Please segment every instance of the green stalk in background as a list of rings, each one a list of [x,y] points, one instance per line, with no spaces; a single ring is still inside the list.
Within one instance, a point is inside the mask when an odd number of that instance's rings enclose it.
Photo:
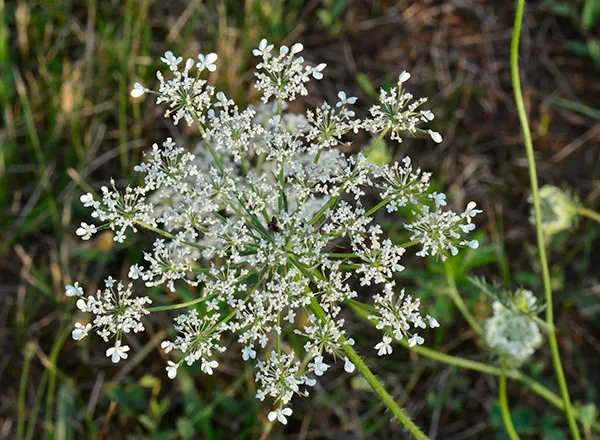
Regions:
[[[599,223],[600,223],[600,214],[592,210],[584,208],[579,208],[577,212],[580,215],[591,219]]]
[[[477,320],[469,311],[458,290],[455,279],[453,269],[448,262],[444,262],[444,268],[447,284],[448,282],[448,294],[462,315],[476,333],[481,337],[483,334],[483,329]]]
[[[529,169],[530,182],[534,207],[536,233],[545,294],[546,310],[546,323],[551,329],[554,325],[552,292],[541,219],[541,212],[536,167],[533,146],[522,94],[519,74],[518,55],[521,26],[525,0],[517,0],[510,55],[511,75],[516,105],[523,134]],[[580,436],[575,419],[558,348],[558,342],[554,331],[547,332],[554,368],[564,405],[565,412],[572,435],[575,440],[580,440]]]
[[[502,362],[501,372],[499,382],[499,399],[503,421],[506,428],[508,434],[511,440],[520,440],[520,439],[514,427],[513,423],[511,419],[510,412],[508,404],[506,388],[506,375],[507,363],[506,359],[503,359]]]

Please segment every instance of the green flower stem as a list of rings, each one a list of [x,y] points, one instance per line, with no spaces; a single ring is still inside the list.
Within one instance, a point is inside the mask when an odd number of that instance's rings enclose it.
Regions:
[[[196,124],[214,160],[221,173],[224,174],[224,168],[220,159],[216,153],[211,143],[205,138],[206,132],[204,127],[195,113],[193,117]]]
[[[450,297],[462,315],[467,321],[471,327],[477,334],[481,336],[483,334],[483,330],[480,324],[473,316],[469,311],[458,291],[454,277],[454,272],[453,274],[452,268],[449,263],[445,262],[444,267],[445,274],[449,289],[448,288],[448,293]]]
[[[200,303],[209,299],[216,295],[211,295],[213,296],[202,297],[191,300],[186,302],[168,305],[151,307],[147,309],[149,312],[155,312],[185,308],[189,307],[196,304]]]
[[[328,258],[338,258],[342,259],[351,258],[359,258],[359,256],[353,253],[329,253],[328,256]]]
[[[353,253],[329,253],[328,256],[330,258],[338,258],[342,259],[349,258],[360,258],[359,256]],[[406,248],[417,244],[420,242],[417,240],[413,240],[408,242],[407,242],[397,245],[397,246],[401,248]]]
[[[203,138],[204,142],[209,150],[217,166],[222,175],[225,175],[225,170],[221,160],[214,149],[210,141],[205,138],[206,131],[196,115],[194,115],[194,119],[199,130]],[[266,229],[262,225],[257,217],[249,212],[247,208],[247,204],[245,200],[241,199],[236,196],[240,204],[249,216],[254,222],[257,230],[266,237]],[[238,208],[234,205],[230,204],[231,208],[241,217],[243,217],[241,213]],[[251,187],[254,189],[252,184]]]
[[[600,213],[598,213],[592,210],[585,208],[580,208],[576,211],[579,215],[584,216],[593,220],[599,223],[600,223]]]
[[[219,292],[207,296],[194,299],[186,302],[168,305],[151,307],[148,308],[148,311],[152,312],[156,312],[184,308],[212,299],[219,295]],[[245,281],[258,273],[253,270],[240,279],[240,283]],[[249,291],[249,295],[250,294],[255,291],[262,280],[262,278],[260,278]],[[244,301],[248,300],[246,298]]]
[[[553,301],[550,277],[544,241],[544,235],[542,227],[541,213],[537,175],[533,146],[521,89],[519,73],[518,55],[521,26],[525,0],[517,0],[510,55],[511,75],[517,109],[522,130],[529,168],[529,173],[535,216],[535,222],[540,263],[541,264],[546,306],[546,322],[551,328],[554,324],[553,311]],[[550,332],[548,337],[555,373],[564,405],[565,414],[567,418],[572,436],[576,440],[581,439],[574,416],[567,385],[558,348],[558,344],[555,332]]]
[[[210,141],[207,139],[205,137],[206,132],[197,115],[195,113],[193,117],[198,129],[202,136],[205,144],[209,150],[221,174],[225,176],[225,170],[221,160],[214,149]],[[237,198],[240,204],[248,214],[251,219],[253,219],[258,228],[255,228],[264,236],[266,236],[266,231],[256,216],[250,213],[247,208],[244,200]],[[243,217],[240,210],[234,205],[230,204],[231,208],[241,217]]]
[[[365,213],[365,216],[370,216],[376,212],[380,209],[385,206],[392,201],[392,198],[388,197],[369,210],[369,211]]]
[[[413,246],[420,243],[420,241],[418,240],[411,240],[411,241],[399,244],[398,247],[405,248],[412,246]]]
[[[507,364],[506,359],[502,359],[502,365],[501,372],[499,382],[499,399],[503,421],[508,434],[511,440],[519,440],[519,437],[515,429],[511,419],[508,403],[506,389],[506,372]]]
[[[338,196],[331,197],[325,204],[315,215],[312,219],[310,223],[310,224],[314,226],[321,218],[329,208],[331,208],[338,200],[340,196],[341,195],[336,195]],[[343,185],[340,189],[340,194],[344,191],[344,187]]]
[[[315,215],[311,221],[311,225],[315,225],[329,208],[333,206],[338,200],[340,196],[344,190],[344,184],[340,189],[340,194],[336,196],[330,198],[327,202]],[[367,158],[377,144],[387,133],[390,129],[386,129],[379,134],[379,135],[370,145],[366,151],[365,156]]]
[[[374,391],[376,392],[387,407],[404,427],[418,440],[427,440],[427,437],[418,427],[402,410],[381,384],[350,344],[344,344],[346,338],[342,338],[342,347],[349,360],[353,363]],[[327,317],[325,312],[314,297],[311,300],[310,308],[321,321],[326,321]]]
[[[501,369],[484,363],[455,356],[444,353],[422,346],[418,346],[409,347],[405,340],[401,340],[400,344],[419,355],[436,361],[466,369],[496,376],[500,376]],[[511,369],[506,372],[507,377],[520,382],[554,406],[560,410],[564,410],[564,405],[561,397],[545,387],[534,379],[526,375],[515,369]],[[355,300],[346,300],[346,302],[353,310],[358,317],[368,321],[368,316],[374,312],[372,307]],[[593,422],[592,427],[596,430],[600,430],[600,422]],[[581,421],[584,419],[576,408],[575,413],[577,418]]]
[[[402,345],[419,355],[436,361],[466,369],[496,376],[500,376],[501,369],[484,363],[442,353],[426,347],[420,346],[409,347],[405,341],[400,341]],[[564,405],[560,396],[554,393],[534,379],[524,374],[518,370],[506,370],[506,377],[519,381],[526,386],[532,391],[560,410],[564,410]],[[596,430],[600,431],[600,422],[596,421],[591,426]],[[577,419],[583,422],[583,418],[578,410],[574,409]]]
[[[240,149],[238,150],[241,160],[241,165],[244,176],[247,176],[249,169],[244,156],[243,152],[240,147]]]
[[[381,132],[375,140],[374,140],[366,151],[364,155],[366,157],[368,157],[371,153],[375,147],[383,138],[388,132],[390,128],[387,128]]]
[[[142,227],[158,234],[166,238],[172,239],[176,239],[175,235],[139,220],[135,220],[136,224]],[[187,245],[198,249],[203,250],[207,249],[206,247],[189,241],[182,240],[181,242]]]
[[[348,358],[355,366],[372,388],[382,400],[387,407],[404,427],[418,440],[427,440],[427,438],[408,416],[402,410],[373,374],[350,344],[345,343],[347,339],[342,336],[340,339],[344,352]],[[327,322],[327,315],[315,298],[311,296],[310,310],[323,322]],[[313,282],[315,278],[311,272],[292,256],[288,256],[288,260]]]

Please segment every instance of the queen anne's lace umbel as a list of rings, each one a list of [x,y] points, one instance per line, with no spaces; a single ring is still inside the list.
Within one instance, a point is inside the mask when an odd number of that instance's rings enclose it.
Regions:
[[[472,201],[461,214],[446,209],[446,195],[429,192],[430,174],[414,168],[408,156],[399,163],[379,166],[367,160],[374,144],[386,134],[401,142],[403,136],[425,135],[441,143],[439,133],[419,127],[434,120],[433,112],[419,109],[426,99],[414,100],[404,87],[411,76],[404,71],[391,91],[381,91],[380,102],[371,108],[369,118],[359,119],[350,107],[358,100],[339,91],[337,101],[299,115],[287,112],[287,102],[308,93],[308,82],[321,79],[325,65],[309,66],[300,55],[302,44],[276,49],[264,39],[252,53],[259,58],[255,85],[262,93],[262,104],[242,109],[202,78],[203,72],[216,69],[217,55],[209,54],[184,61],[169,51],[161,59],[168,68],[166,73],[157,72],[159,90],[152,90],[136,82],[130,95],[136,98],[149,93],[166,106],[165,116],[197,127],[203,139],[194,152],[184,148],[169,138],[161,145],[155,144],[135,170],[144,174],[143,185],[122,189],[103,187],[101,197],[85,193],[80,201],[91,210],[95,224],[82,223],[76,233],[86,241],[103,228],[115,231],[115,241],[124,242],[129,234],[144,228],[161,235],[144,255],[144,263],[132,265],[128,277],[149,287],[165,285],[170,291],[192,288],[196,297],[185,311],[174,318],[175,338],[161,344],[166,353],[176,353],[166,366],[168,377],[175,378],[183,364],[199,363],[202,372],[210,375],[219,365],[220,354],[236,343],[242,359],[255,365],[258,399],[273,399],[274,407],[267,419],[285,424],[292,411],[289,404],[294,395],[308,395],[307,389],[339,359],[348,373],[356,368],[346,356],[354,342],[346,332],[344,319],[339,316],[344,303],[359,295],[354,289],[361,285],[382,293],[373,296],[373,318],[384,337],[374,345],[379,355],[392,353],[391,341],[406,338],[410,345],[423,344],[422,329],[439,326],[435,318],[421,316],[419,301],[395,287],[394,276],[405,268],[402,262],[407,245],[419,244],[418,256],[432,255],[444,259],[464,247],[477,248],[477,242],[466,237],[474,228],[472,218],[479,212]],[[114,344],[106,353],[115,362],[127,358],[129,348],[123,341],[124,334],[143,330],[142,317],[153,310],[147,297],[134,297],[131,288],[108,278],[105,290],[87,299],[78,283],[67,286],[66,295],[78,297],[78,308],[95,316],[90,324],[76,323],[72,336],[79,341],[92,331]],[[405,245],[395,244],[375,221],[374,214],[383,207],[395,216],[395,225],[404,226]],[[355,155],[346,154],[347,134],[366,131],[377,137],[372,146]],[[293,350],[284,341],[291,334],[304,339],[304,348]]]

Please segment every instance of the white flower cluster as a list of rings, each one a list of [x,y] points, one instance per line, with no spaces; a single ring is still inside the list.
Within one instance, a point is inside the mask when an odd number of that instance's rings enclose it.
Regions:
[[[115,363],[128,357],[129,346],[122,344],[122,336],[132,331],[137,333],[145,330],[141,318],[149,313],[145,306],[153,302],[147,297],[132,297],[131,283],[126,289],[122,282],[117,282],[110,276],[105,282],[106,289],[97,291],[96,296],[84,297],[84,292],[77,282],[66,286],[66,296],[77,297],[77,306],[80,311],[92,313],[95,317],[91,323],[84,324],[77,322],[72,333],[73,339],[80,340],[84,338],[93,330],[106,342],[114,338],[114,346],[107,350],[106,354]]]
[[[423,205],[420,212],[412,211],[415,217],[414,221],[405,225],[406,229],[412,232],[411,240],[416,240],[421,244],[422,248],[416,255],[424,257],[428,255],[439,256],[444,262],[449,254],[453,256],[458,255],[458,247],[468,247],[474,249],[478,248],[479,243],[475,240],[467,240],[463,236],[475,229],[472,218],[483,211],[476,209],[476,202],[469,202],[464,212],[459,214],[452,211],[445,211],[441,207],[446,205],[444,194],[431,193],[428,197],[435,201],[435,209],[431,210],[428,205]]]
[[[384,285],[383,295],[377,294],[374,297],[374,306],[377,314],[367,317],[376,323],[376,328],[383,331],[383,338],[375,347],[378,351],[379,356],[391,354],[393,350],[391,344],[393,339],[400,340],[406,338],[410,347],[423,344],[424,340],[418,333],[418,329],[424,329],[428,326],[420,313],[420,300],[409,295],[405,295],[405,291],[403,288],[398,296],[394,292],[394,283],[388,283]],[[431,329],[440,326],[435,318],[427,315],[426,319]],[[415,332],[411,333],[411,328]]]
[[[308,396],[308,392],[300,387],[307,386],[314,386],[316,381],[306,376],[302,371],[301,365],[293,351],[288,354],[281,352],[271,351],[271,354],[264,361],[258,360],[256,366],[256,380],[260,386],[256,396],[259,400],[263,401],[266,396],[273,397],[278,408],[268,414],[268,419],[271,421],[277,420],[284,424],[288,424],[285,416],[290,416],[292,413],[292,409],[286,406],[295,394],[302,396]],[[315,364],[312,368],[319,371],[320,365],[319,359],[315,358]]]
[[[82,225],[77,234],[88,240],[96,231],[107,227],[117,231],[117,241],[125,241],[127,229],[146,229],[160,235],[151,252],[144,252],[145,265],[131,265],[129,279],[144,281],[146,286],[166,285],[172,292],[185,283],[198,291],[189,311],[174,318],[175,339],[161,344],[165,352],[180,352],[167,366],[167,376],[174,378],[182,364],[199,363],[202,371],[210,375],[219,364],[218,356],[231,345],[227,340],[235,334],[243,360],[256,364],[257,398],[273,398],[275,408],[267,417],[285,424],[292,413],[289,403],[294,395],[301,395],[339,359],[348,373],[356,368],[350,360],[353,343],[339,315],[345,302],[359,295],[352,286],[383,286],[384,294],[374,296],[376,313],[373,317],[384,334],[383,342],[374,345],[379,354],[391,353],[391,338],[407,338],[411,345],[424,343],[418,330],[438,325],[433,317],[421,318],[418,299],[394,294],[394,276],[405,268],[401,263],[407,244],[421,243],[420,256],[434,255],[444,259],[465,246],[474,247],[478,244],[463,237],[475,228],[471,219],[479,212],[472,201],[461,214],[443,210],[445,194],[429,193],[429,173],[413,170],[409,157],[398,164],[379,166],[367,160],[372,148],[356,155],[347,155],[339,149],[348,143],[345,134],[367,130],[381,138],[388,132],[397,140],[403,132],[412,135],[424,132],[416,126],[434,119],[430,111],[417,109],[425,100],[410,102],[413,97],[402,88],[409,75],[400,75],[397,88],[381,93],[381,102],[371,109],[371,119],[360,120],[349,107],[357,100],[340,91],[336,104],[325,104],[302,115],[287,112],[288,102],[307,93],[307,81],[322,78],[325,65],[305,66],[300,43],[276,50],[263,39],[254,53],[259,58],[256,86],[262,93],[262,104],[242,109],[202,78],[203,71],[214,71],[217,56],[210,54],[187,60],[183,71],[178,68],[183,59],[167,52],[163,59],[172,74],[168,81],[158,71],[159,87],[158,93],[136,83],[131,94],[135,98],[149,92],[168,107],[165,116],[195,124],[203,137],[196,151],[189,152],[170,139],[155,145],[135,170],[145,174],[143,185],[120,192],[103,188],[101,200],[88,193],[80,198],[100,225]],[[142,329],[139,319],[146,311],[147,298],[132,299],[130,288],[112,291],[112,283],[99,306],[87,301],[84,308],[104,317],[96,325],[103,329],[102,336],[116,335],[117,343],[109,354],[115,361],[126,357],[126,346],[121,345],[121,334]],[[397,212],[397,223],[405,227],[404,237],[414,242],[396,244],[386,237],[372,215],[385,206],[388,212]],[[304,339],[304,347],[293,352],[283,340],[292,333]],[[91,329],[78,324],[72,335],[78,340]],[[82,296],[79,285],[68,286],[67,293]],[[366,209],[378,195],[383,199],[374,208]],[[429,132],[434,140],[440,140],[437,133]]]
[[[379,98],[380,104],[371,107],[370,111],[372,118],[364,121],[364,128],[373,133],[378,133],[385,131],[391,133],[391,139],[402,142],[402,135],[406,132],[413,134],[424,131],[418,128],[419,123],[428,123],[434,119],[434,114],[429,110],[417,110],[421,105],[427,102],[427,98],[423,97],[411,102],[413,98],[413,94],[406,92],[403,88],[403,84],[409,80],[411,75],[405,71],[399,75],[396,88],[395,86],[388,92],[382,89]],[[436,143],[442,143],[442,138],[440,134],[431,130],[426,131]]]
[[[492,305],[493,309],[493,316],[487,319],[485,325],[485,340],[490,349],[516,366],[523,364],[542,343],[542,336],[539,327],[529,315],[537,309],[537,299],[530,290],[519,290],[512,300],[512,307],[508,307],[499,301],[494,301]]]
[[[207,374],[212,375],[213,369],[218,367],[218,362],[211,358],[214,352],[225,352],[225,347],[219,344],[221,333],[227,327],[219,320],[220,314],[214,313],[200,316],[197,310],[191,310],[186,314],[182,314],[175,318],[174,329],[177,331],[178,335],[174,342],[164,340],[161,346],[167,354],[174,349],[181,351],[184,356],[182,360],[177,363],[169,361],[167,371],[170,378],[176,377],[177,369],[183,360],[189,365],[192,365],[195,361],[200,361],[202,371]]]
[[[318,80],[323,78],[322,70],[327,66],[322,63],[315,67],[305,66],[303,57],[295,55],[303,51],[303,45],[299,43],[294,44],[291,48],[282,45],[277,56],[271,54],[274,46],[263,39],[260,43],[258,48],[253,50],[254,55],[263,59],[256,67],[260,70],[256,74],[257,80],[255,87],[263,92],[262,101],[267,103],[272,95],[279,101],[290,101],[295,99],[297,94],[305,96],[309,93],[304,84],[310,81],[311,77]]]

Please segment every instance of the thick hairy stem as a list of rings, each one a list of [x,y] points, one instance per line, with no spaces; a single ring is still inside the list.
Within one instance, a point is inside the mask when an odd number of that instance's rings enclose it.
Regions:
[[[418,440],[427,440],[427,437],[418,427],[402,410],[391,396],[385,389],[371,371],[354,349],[348,344],[343,344],[343,349],[348,358],[355,366],[371,387],[378,395],[387,407],[394,415],[401,424]],[[327,319],[325,312],[314,298],[312,297],[310,307],[311,309],[319,319],[323,320]]]
[[[404,427],[418,440],[427,440],[426,436],[402,410],[374,375],[350,344],[345,343],[346,339],[342,336],[340,339],[344,351],[350,362],[352,362],[371,387],[378,395],[382,401]],[[317,300],[311,296],[310,308],[317,318],[326,323],[327,315]],[[288,257],[289,262],[300,270],[307,277],[314,282],[315,278],[309,269],[303,266],[295,257]]]
[[[550,278],[543,233],[537,175],[533,146],[521,90],[518,60],[519,40],[525,0],[517,0],[515,18],[512,37],[510,58],[511,74],[516,105],[523,134],[529,169],[530,183],[533,201],[538,248],[545,294],[546,310],[546,322],[549,327],[554,327],[553,306],[553,301]],[[558,344],[555,332],[549,332],[548,337],[555,373],[564,405],[564,409],[572,435],[575,440],[580,440],[580,436],[573,412],[566,381],[558,348]]]

